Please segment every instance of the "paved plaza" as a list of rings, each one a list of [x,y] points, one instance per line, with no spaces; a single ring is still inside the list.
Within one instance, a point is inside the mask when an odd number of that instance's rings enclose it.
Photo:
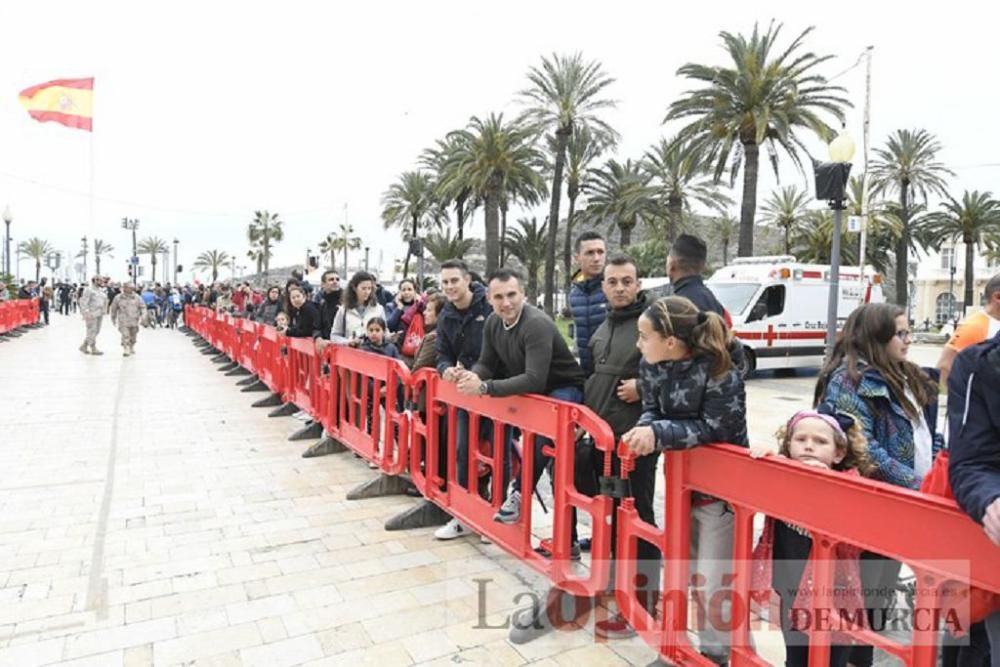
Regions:
[[[556,633],[526,645],[508,644],[503,623],[511,611],[526,606],[516,595],[543,586],[531,570],[505,557],[497,547],[469,537],[444,544],[431,539],[432,529],[385,532],[383,521],[418,502],[406,495],[348,502],[346,492],[375,473],[350,453],[302,460],[303,443],[286,440],[302,423],[291,418],[267,418],[267,410],[249,407],[261,394],[244,394],[178,331],[141,330],[135,357],[122,358],[117,333],[107,323],[98,341],[104,357],[81,355],[82,320],[53,314],[52,325],[0,346],[0,665],[379,665],[644,665],[656,656],[641,640],[596,642],[591,619],[583,630]],[[749,384],[751,438],[768,438],[795,409],[810,403],[812,376],[756,379]],[[775,648],[761,641],[761,653],[780,660],[780,638]],[[932,363],[936,351],[929,347],[917,360]]]

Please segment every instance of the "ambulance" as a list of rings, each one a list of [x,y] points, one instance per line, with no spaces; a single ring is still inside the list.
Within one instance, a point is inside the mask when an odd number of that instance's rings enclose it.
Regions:
[[[830,266],[800,263],[791,255],[738,258],[731,264],[716,271],[706,283],[732,317],[734,334],[744,345],[746,358],[741,373],[748,378],[755,370],[811,367],[821,367],[824,358],[830,279]],[[838,330],[842,328],[847,316],[860,305],[884,301],[881,276],[870,267],[866,268],[863,281],[858,266],[846,266],[839,269]]]

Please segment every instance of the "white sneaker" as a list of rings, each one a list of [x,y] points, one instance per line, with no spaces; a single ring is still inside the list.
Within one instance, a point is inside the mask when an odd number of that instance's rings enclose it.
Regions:
[[[516,490],[511,492],[499,510],[494,517],[494,521],[506,524],[515,524],[520,520],[521,502],[521,493]]]
[[[437,529],[434,533],[434,538],[438,540],[450,540],[471,535],[472,533],[469,529],[462,525],[458,520],[453,518],[446,524]]]

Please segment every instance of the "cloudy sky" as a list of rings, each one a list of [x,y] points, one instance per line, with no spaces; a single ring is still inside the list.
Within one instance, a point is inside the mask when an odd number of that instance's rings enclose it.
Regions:
[[[287,239],[276,248],[273,265],[297,262],[346,216],[371,248],[373,265],[382,251],[386,268],[402,249],[397,234],[382,231],[379,195],[436,138],[492,111],[516,115],[527,69],[547,53],[582,51],[587,58],[600,60],[616,81],[608,93],[620,102],[607,118],[623,135],[618,158],[636,157],[672,128],[661,124],[667,105],[688,87],[674,72],[687,61],[724,64],[718,31],[750,31],[755,21],[783,20],[787,36],[815,24],[809,48],[838,56],[828,68],[856,104],[848,128],[860,144],[865,68],[850,69],[867,44],[873,45],[872,142],[878,146],[894,128],[924,127],[937,135],[945,148],[939,157],[957,172],[952,189],[998,189],[1000,139],[994,120],[1000,107],[994,16],[983,3],[953,1],[931,11],[899,10],[869,2],[837,2],[821,13],[815,3],[690,3],[680,15],[677,2],[366,2],[362,3],[178,1],[168,3],[5,0],[0,7],[0,204],[12,208],[14,242],[39,235],[65,252],[77,250],[82,235],[102,237],[116,247],[109,273],[123,276],[130,240],[119,224],[123,215],[140,219],[140,234],[180,240],[180,262],[189,267],[197,253],[214,248],[246,258],[245,230],[255,208],[276,210],[286,222]],[[16,99],[21,89],[52,79],[96,76],[94,134],[31,120]],[[90,219],[91,149],[94,168],[95,220]],[[761,200],[776,183],[769,173],[761,180]],[[790,167],[782,173],[783,183],[805,181]],[[471,234],[482,236],[482,217],[478,214]],[[811,141],[817,156],[825,153],[819,142]]]

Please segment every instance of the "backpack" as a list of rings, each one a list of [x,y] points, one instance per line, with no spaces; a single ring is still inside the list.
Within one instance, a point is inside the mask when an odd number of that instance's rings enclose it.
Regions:
[[[425,329],[423,313],[418,311],[413,317],[405,333],[401,348],[401,354],[406,357],[415,357],[425,336]]]

